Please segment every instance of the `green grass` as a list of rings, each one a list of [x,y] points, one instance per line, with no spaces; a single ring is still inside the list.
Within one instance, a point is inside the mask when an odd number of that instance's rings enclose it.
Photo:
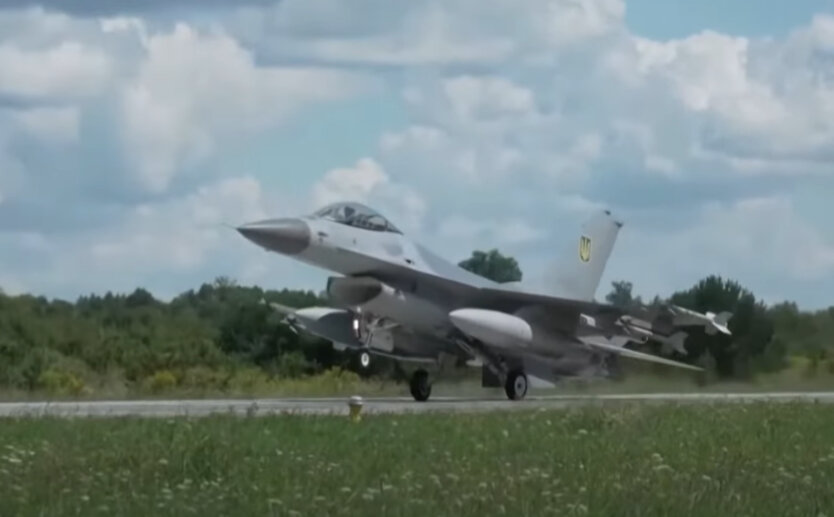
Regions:
[[[358,424],[343,416],[296,416],[241,418],[218,416],[201,419],[5,420],[0,423],[0,513],[7,515],[474,515],[608,515],[800,516],[834,515],[834,407],[810,404],[679,406],[610,405],[585,409],[457,415],[368,415]]]

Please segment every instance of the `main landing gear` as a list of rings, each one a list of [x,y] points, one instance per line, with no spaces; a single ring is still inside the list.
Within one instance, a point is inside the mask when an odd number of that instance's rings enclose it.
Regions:
[[[456,344],[468,355],[482,361],[482,387],[499,387],[503,384],[507,397],[511,400],[521,400],[526,396],[529,384],[527,376],[520,364],[508,363],[505,358],[492,352],[479,341],[463,337],[456,340]]]
[[[416,401],[424,402],[430,397],[431,391],[431,385],[429,381],[429,376],[427,370],[419,369],[412,374],[409,384],[411,394]]]
[[[507,397],[511,400],[520,400],[525,397],[528,389],[528,376],[521,370],[512,370],[507,375],[505,385],[505,390]]]

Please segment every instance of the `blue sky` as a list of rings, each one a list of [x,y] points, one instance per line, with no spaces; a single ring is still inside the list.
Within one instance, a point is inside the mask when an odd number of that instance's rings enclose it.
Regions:
[[[519,258],[528,277],[552,262],[586,216],[602,207],[614,210],[626,221],[598,297],[613,279],[631,279],[640,295],[669,294],[713,273],[737,279],[769,303],[789,299],[811,309],[831,305],[834,288],[834,232],[830,226],[834,176],[834,4],[830,0],[748,1],[573,0],[514,2],[507,0],[357,0],[349,5],[335,0],[253,0],[234,4],[185,0],[147,3],[8,0],[0,3],[0,172],[0,288],[70,298],[89,292],[126,291],[142,285],[165,298],[222,274],[262,286],[320,289],[327,274],[260,251],[223,226],[268,216],[307,212],[327,201],[350,197],[376,206],[417,239],[456,261],[474,249],[496,247]]]
[[[626,23],[631,30],[643,36],[659,39],[679,38],[708,29],[728,34],[751,37],[783,37],[792,29],[809,23],[815,14],[834,12],[834,3],[830,0],[798,0],[794,1],[774,0],[759,0],[755,2],[744,0],[708,0],[698,1],[676,0],[627,0],[626,5]]]

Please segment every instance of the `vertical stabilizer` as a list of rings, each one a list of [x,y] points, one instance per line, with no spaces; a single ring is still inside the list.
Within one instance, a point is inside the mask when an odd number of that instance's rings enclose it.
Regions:
[[[548,273],[545,288],[550,295],[589,301],[593,300],[622,224],[612,216],[609,210],[594,213],[582,226],[579,234],[572,238],[573,244],[569,246],[567,255]]]

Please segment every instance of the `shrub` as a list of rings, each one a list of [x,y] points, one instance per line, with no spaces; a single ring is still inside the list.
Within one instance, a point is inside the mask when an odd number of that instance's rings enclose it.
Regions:
[[[168,370],[161,370],[156,372],[145,380],[144,384],[146,389],[147,389],[154,393],[159,393],[174,388],[177,384],[177,378],[174,373]]]
[[[224,390],[227,386],[230,377],[229,373],[223,370],[217,370],[204,366],[196,366],[185,370],[181,383],[183,387],[191,388],[201,390]]]
[[[59,394],[80,395],[85,388],[85,384],[79,377],[72,373],[53,368],[49,368],[41,373],[38,378],[37,384],[39,388],[43,389],[51,394]]]
[[[269,377],[260,368],[240,368],[233,373],[229,378],[227,384],[228,390],[233,393],[258,393],[268,390],[270,383]]]

